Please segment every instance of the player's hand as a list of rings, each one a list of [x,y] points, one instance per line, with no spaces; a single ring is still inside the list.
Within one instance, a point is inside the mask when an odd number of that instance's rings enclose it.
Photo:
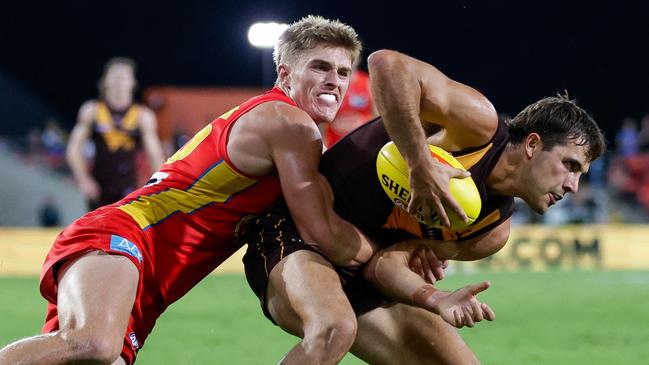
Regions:
[[[100,194],[101,190],[98,184],[94,179],[90,178],[86,178],[79,181],[79,188],[86,198],[90,200],[95,201],[99,199]]]
[[[440,315],[445,321],[455,327],[460,328],[465,326],[472,327],[477,323],[485,319],[491,321],[495,320],[495,313],[488,305],[477,300],[475,296],[479,293],[489,288],[489,282],[481,282],[481,283],[469,285],[455,291],[442,298],[438,299],[434,306],[434,311]]]
[[[432,284],[444,278],[444,270],[448,265],[448,260],[441,261],[437,257],[431,247],[424,245],[420,245],[415,250],[409,261],[409,266],[411,270],[423,278],[428,283]]]
[[[449,188],[449,183],[451,178],[465,178],[470,176],[470,172],[460,169],[454,168],[450,166],[442,164],[431,158],[433,166],[414,168],[410,169],[410,174],[411,198],[408,207],[408,213],[417,216],[421,215],[425,224],[432,224],[431,213],[436,212],[442,225],[450,228],[450,221],[443,206],[445,206],[456,212],[464,221],[468,221],[467,215],[450,193]]]

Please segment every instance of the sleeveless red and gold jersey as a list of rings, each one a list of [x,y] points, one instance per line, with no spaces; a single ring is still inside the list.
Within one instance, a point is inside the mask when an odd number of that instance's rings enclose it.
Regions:
[[[236,225],[244,215],[262,212],[282,194],[277,175],[249,176],[236,169],[228,157],[227,148],[228,135],[234,123],[244,114],[260,104],[271,101],[279,101],[294,105],[296,104],[279,89],[275,88],[266,94],[253,98],[229,111],[206,126],[173,155],[152,177],[148,183],[112,206],[122,211],[132,218],[142,232],[155,266],[178,267],[176,275],[168,275],[162,285],[171,302],[190,288],[184,287],[189,283],[195,283],[194,278],[198,272],[200,276],[211,271],[240,247],[233,239]],[[162,248],[166,251],[164,255],[155,254]],[[188,278],[178,277],[184,273],[188,274]]]
[[[88,213],[66,228],[58,237],[46,258],[41,277],[41,293],[49,302],[44,333],[58,330],[57,289],[57,273],[64,262],[92,251],[100,251],[128,257],[138,269],[140,276],[137,292],[121,356],[132,364],[137,349],[141,347],[162,312],[240,248],[234,237],[236,225],[244,215],[261,213],[282,195],[279,180],[276,175],[250,176],[237,170],[228,157],[227,148],[228,135],[234,123],[249,110],[265,102],[282,102],[295,106],[297,105],[280,90],[274,87],[270,92],[247,101],[216,119],[201,130],[184,146],[170,158],[145,186],[133,192],[121,200]]]

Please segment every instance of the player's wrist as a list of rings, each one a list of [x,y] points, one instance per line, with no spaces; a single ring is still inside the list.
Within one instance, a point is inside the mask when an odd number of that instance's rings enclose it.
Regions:
[[[413,304],[420,307],[431,311],[436,314],[440,313],[438,302],[448,294],[444,291],[438,290],[431,284],[427,283],[418,288],[412,296]]]

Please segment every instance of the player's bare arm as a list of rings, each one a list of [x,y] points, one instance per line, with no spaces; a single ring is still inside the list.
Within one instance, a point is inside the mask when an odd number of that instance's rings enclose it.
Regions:
[[[511,217],[490,230],[480,235],[470,239],[462,241],[440,241],[425,239],[419,239],[415,242],[432,248],[439,260],[472,261],[479,260],[490,256],[496,253],[505,246],[510,234],[511,226]]]
[[[469,176],[466,172],[437,164],[430,155],[426,146],[426,137],[422,123],[433,123],[442,128],[434,137],[433,143],[449,151],[481,145],[489,141],[497,127],[497,116],[491,103],[483,96],[473,89],[449,79],[433,66],[394,51],[382,50],[371,54],[368,61],[372,83],[372,91],[378,109],[383,118],[386,129],[408,162],[410,170],[410,181],[413,192],[408,211],[413,214],[419,207],[426,218],[432,209],[436,209],[443,224],[450,226],[442,205],[446,205],[456,211],[462,218],[467,217],[448,191],[449,178]]]
[[[143,145],[149,159],[153,171],[157,170],[164,162],[164,153],[158,136],[156,119],[154,113],[149,108],[141,107],[139,126],[142,137]]]
[[[98,199],[100,192],[100,187],[91,175],[89,169],[84,153],[84,145],[92,133],[92,125],[94,116],[96,112],[97,104],[93,99],[84,103],[81,107],[78,114],[77,122],[70,135],[66,151],[66,159],[77,182],[83,194],[90,199]]]
[[[302,238],[321,252],[336,265],[345,266],[357,265],[368,261],[374,252],[372,242],[352,225],[340,218],[333,210],[333,195],[327,180],[317,171],[322,151],[321,136],[315,124],[307,114],[297,108],[281,103],[266,103],[246,115],[236,124],[231,133],[228,149],[232,160],[242,171],[253,174],[268,174],[275,168],[280,178],[283,195]],[[254,120],[256,128],[245,130],[246,126],[244,118]]]
[[[409,267],[409,262],[420,249],[420,244],[416,240],[399,243],[379,252],[370,262],[365,269],[365,276],[385,294],[395,300],[420,307],[439,315],[448,323],[459,328],[465,326],[473,327],[475,323],[484,319],[491,320],[495,319],[495,315],[489,306],[477,300],[476,295],[489,287],[489,283],[483,282],[466,286],[453,292],[436,289],[429,278],[413,272]],[[434,263],[440,262],[433,255],[432,258]]]

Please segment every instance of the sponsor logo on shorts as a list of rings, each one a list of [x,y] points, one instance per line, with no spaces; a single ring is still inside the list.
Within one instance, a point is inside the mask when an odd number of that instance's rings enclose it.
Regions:
[[[143,259],[142,256],[137,246],[132,242],[122,237],[115,235],[111,235],[110,248],[113,250],[124,252],[135,258],[141,263]]]
[[[133,347],[136,349],[139,349],[139,343],[136,336],[134,332],[130,332],[128,335],[129,338]]]

